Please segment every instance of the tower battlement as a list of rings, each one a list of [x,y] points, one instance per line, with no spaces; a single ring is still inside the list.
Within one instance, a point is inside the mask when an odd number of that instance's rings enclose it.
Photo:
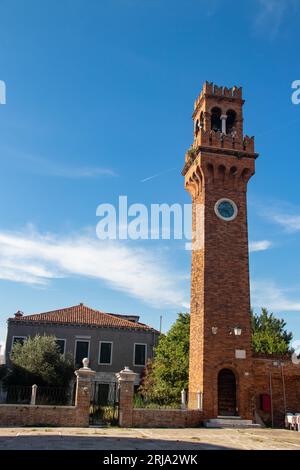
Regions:
[[[242,89],[235,86],[229,88],[215,85],[206,81],[203,86],[200,94],[194,104],[194,109],[192,117],[194,122],[194,145],[201,145],[202,135],[202,131],[211,131],[222,134],[221,140],[225,147],[229,135],[229,147],[231,147],[231,136],[236,144],[237,142],[242,150],[244,137],[243,132],[243,107],[244,101],[242,98]]]
[[[209,146],[221,148],[234,149],[246,152],[250,154],[254,154],[254,136],[249,136],[247,135],[243,136],[243,139],[238,139],[232,135],[226,135],[219,131],[216,132],[202,129],[200,129],[197,135],[194,140],[193,148],[197,148],[199,146]]]
[[[242,87],[232,86],[234,87],[228,88],[225,86],[218,86],[212,82],[206,81],[203,85],[202,89],[200,93],[196,99],[194,103],[194,109],[195,111],[203,98],[208,95],[213,95],[216,97],[221,98],[219,97],[234,99],[242,100]]]

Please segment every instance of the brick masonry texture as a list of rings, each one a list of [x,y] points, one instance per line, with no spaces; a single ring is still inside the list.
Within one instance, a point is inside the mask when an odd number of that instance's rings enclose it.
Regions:
[[[253,362],[255,401],[255,409],[262,419],[266,422],[271,423],[271,414],[263,411],[260,407],[260,394],[270,394],[270,375],[271,379],[273,400],[274,426],[284,426],[284,421],[285,411],[295,413],[300,411],[300,365],[293,364],[290,358],[284,360],[276,358],[270,359],[254,357]],[[281,369],[279,362],[283,364]]]
[[[200,411],[196,410],[164,409],[149,409],[133,408],[134,383],[135,375],[133,372],[125,369],[118,374],[119,392],[119,426],[124,427],[191,427],[196,426],[200,424],[202,415]]]
[[[89,422],[89,414],[83,409],[78,407],[56,406],[43,406],[21,405],[0,405],[0,422],[1,426],[7,425],[10,426],[37,426],[41,425],[46,426],[83,427],[88,426]]]
[[[201,422],[203,418],[203,414],[197,410],[161,409],[133,409],[132,422],[132,427],[166,427],[170,428],[193,427],[198,426]]]
[[[203,153],[197,159],[197,166],[202,175],[202,185],[193,196],[193,227],[196,231],[195,218],[196,204],[204,204],[204,221],[196,230],[202,230],[203,247],[192,251],[191,297],[190,375],[189,380],[189,407],[196,408],[196,391],[204,391],[204,408],[211,418],[218,415],[218,397],[217,390],[218,374],[221,369],[228,368],[233,370],[237,379],[237,405],[239,413],[243,418],[252,418],[251,394],[253,396],[253,380],[251,354],[250,301],[246,189],[247,181],[254,172],[254,160],[247,158],[240,161],[233,157],[222,157]],[[216,202],[223,198],[233,199],[238,208],[238,217],[230,222],[223,221],[216,216],[214,209]],[[246,359],[236,360],[235,349],[246,350]],[[242,336],[235,336],[231,330],[236,326],[242,327]],[[217,335],[212,335],[212,327],[218,327]],[[233,171],[237,173],[232,177]]]

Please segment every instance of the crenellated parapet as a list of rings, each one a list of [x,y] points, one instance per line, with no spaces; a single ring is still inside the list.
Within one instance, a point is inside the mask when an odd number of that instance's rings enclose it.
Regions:
[[[218,86],[211,82],[206,81],[203,86],[201,91],[194,103],[194,109],[195,111],[205,96],[206,97],[210,96],[208,95],[214,96],[220,98],[220,97],[234,99],[238,100],[242,100],[242,87],[232,86],[234,87],[229,88],[221,86]]]
[[[249,137],[247,135],[242,138],[233,134],[230,135],[224,134],[220,131],[216,132],[202,129],[200,129],[195,137],[193,147],[204,146],[210,146],[218,148],[223,148],[234,149],[248,152],[249,153],[254,153],[254,136]]]

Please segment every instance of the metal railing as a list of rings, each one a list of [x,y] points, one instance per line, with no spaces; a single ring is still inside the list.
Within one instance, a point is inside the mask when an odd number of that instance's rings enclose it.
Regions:
[[[31,400],[32,392],[32,387],[30,386],[10,385],[4,389],[6,393],[6,398],[5,402],[8,404],[30,404]]]
[[[138,393],[136,393],[133,398],[133,407],[135,408],[152,409],[180,409],[181,407],[180,398],[179,400],[175,400],[175,399],[171,401],[169,400],[165,402],[162,400],[157,401],[155,400],[149,400],[142,396]]]
[[[94,425],[105,424],[117,424],[118,420],[119,390],[117,383],[101,382],[93,381],[91,391],[90,414],[90,424]]]
[[[61,387],[56,387],[38,386],[37,389],[35,405],[57,405],[59,406],[70,405],[72,404],[72,396],[70,389]]]
[[[62,406],[73,405],[74,395],[71,387],[40,386],[34,385],[30,386],[16,385],[10,385],[2,388],[0,396],[1,400],[0,403],[5,404],[15,404],[20,405],[24,404],[37,405],[43,405]]]

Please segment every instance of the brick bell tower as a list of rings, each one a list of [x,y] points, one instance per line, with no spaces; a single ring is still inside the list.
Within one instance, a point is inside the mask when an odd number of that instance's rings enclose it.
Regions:
[[[256,154],[254,150],[254,137],[243,136],[243,106],[242,89],[235,87],[228,89],[206,82],[194,106],[194,142],[185,157],[185,165],[182,173],[185,179],[185,187],[192,197],[193,215],[192,269],[191,274],[191,316],[189,382],[189,408],[198,408],[201,401],[205,417],[212,418],[219,416],[239,416],[244,419],[253,419],[253,406],[252,344],[251,340],[247,210],[246,192],[248,182],[254,173]]]

